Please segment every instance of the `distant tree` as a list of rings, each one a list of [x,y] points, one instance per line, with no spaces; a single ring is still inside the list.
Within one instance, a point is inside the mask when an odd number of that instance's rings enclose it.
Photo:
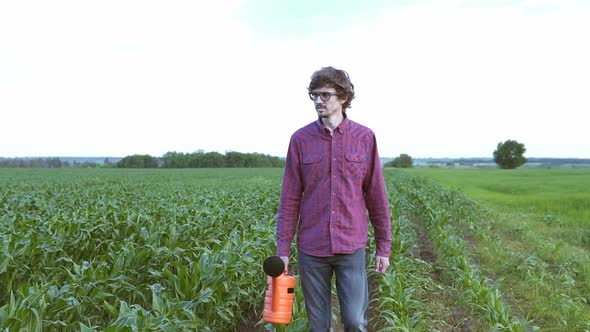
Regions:
[[[225,156],[222,154],[218,152],[209,152],[204,154],[205,158],[205,162],[203,166],[204,167],[213,168],[217,168],[224,167],[225,163]]]
[[[162,156],[162,163],[163,161],[162,167],[167,168],[180,168],[179,161],[179,157],[181,154],[174,151],[170,152],[168,152]]]
[[[103,163],[99,166],[102,168],[112,168],[114,166],[113,164],[107,156],[103,161]]]
[[[496,149],[493,153],[495,163],[502,169],[514,169],[519,167],[523,165],[527,162],[527,158],[523,156],[526,151],[525,145],[514,140],[507,140],[504,142],[499,142]]]
[[[80,168],[97,168],[99,165],[95,162],[88,161],[84,161],[77,166]]]
[[[413,166],[413,161],[412,157],[407,154],[400,154],[399,156],[388,162],[384,165],[385,167],[406,168],[412,168]]]
[[[248,157],[246,154],[238,152],[232,151],[226,151],[226,166],[229,167],[235,168],[240,167],[248,167],[248,160],[247,162]]]
[[[205,153],[203,150],[199,150],[193,153],[168,152],[161,157],[161,167],[166,168],[210,168],[233,167],[284,167],[285,161],[278,157],[256,153],[244,153],[228,151],[225,155],[217,152],[209,152]],[[140,164],[138,160],[132,159],[130,155],[127,160],[122,160],[118,163],[118,167],[139,167],[137,166],[129,166]]]
[[[123,158],[117,163],[117,167],[122,168],[158,168],[158,158],[147,155],[135,155],[127,156]]]
[[[67,161],[63,161],[58,157],[48,157],[46,158],[0,158],[0,167],[9,167],[32,168],[55,168],[70,167],[69,163]]]

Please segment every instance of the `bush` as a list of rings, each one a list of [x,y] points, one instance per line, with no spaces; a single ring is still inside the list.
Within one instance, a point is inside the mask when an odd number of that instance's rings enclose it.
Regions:
[[[384,164],[385,167],[406,168],[412,168],[413,166],[413,161],[412,157],[407,154],[400,154],[399,156],[392,160]]]

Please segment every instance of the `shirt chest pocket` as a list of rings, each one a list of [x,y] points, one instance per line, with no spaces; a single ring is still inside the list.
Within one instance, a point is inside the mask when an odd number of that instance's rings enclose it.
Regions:
[[[366,162],[367,158],[366,154],[353,152],[347,152],[345,155],[346,162],[345,163],[345,169],[346,175],[349,180],[358,181],[363,181],[366,171]]]
[[[307,154],[303,156],[302,175],[305,183],[308,184],[313,182],[317,182],[321,177],[324,172],[322,168],[323,153],[312,153],[311,154]]]

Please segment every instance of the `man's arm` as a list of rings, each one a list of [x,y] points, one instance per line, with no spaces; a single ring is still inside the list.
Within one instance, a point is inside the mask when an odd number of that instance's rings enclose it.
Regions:
[[[388,259],[390,254],[391,244],[391,225],[389,204],[387,191],[385,185],[375,137],[373,134],[369,142],[369,147],[370,157],[368,161],[368,166],[367,175],[363,184],[365,195],[366,205],[369,212],[369,217],[374,229],[376,244],[376,255],[382,258],[376,261],[378,265],[375,269],[385,271],[389,263]],[[386,265],[383,270],[378,264]],[[387,263],[382,259],[387,259]]]
[[[299,211],[303,188],[301,178],[301,172],[297,144],[292,136],[287,155],[279,208],[276,233],[277,239],[277,255],[289,257],[291,243],[294,237],[299,217]],[[284,268],[287,270],[287,266]]]

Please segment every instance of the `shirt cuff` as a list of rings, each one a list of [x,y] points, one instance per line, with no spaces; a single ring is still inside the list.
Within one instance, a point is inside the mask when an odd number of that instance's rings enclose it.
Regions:
[[[279,242],[278,244],[277,242],[277,253],[276,251],[277,256],[289,256],[290,254],[290,244],[288,243],[283,243]]]
[[[389,258],[390,254],[390,253],[377,252],[376,255],[377,256],[385,257]]]
[[[390,249],[384,248],[381,246],[377,245],[376,254],[377,256],[388,257],[390,256]]]

